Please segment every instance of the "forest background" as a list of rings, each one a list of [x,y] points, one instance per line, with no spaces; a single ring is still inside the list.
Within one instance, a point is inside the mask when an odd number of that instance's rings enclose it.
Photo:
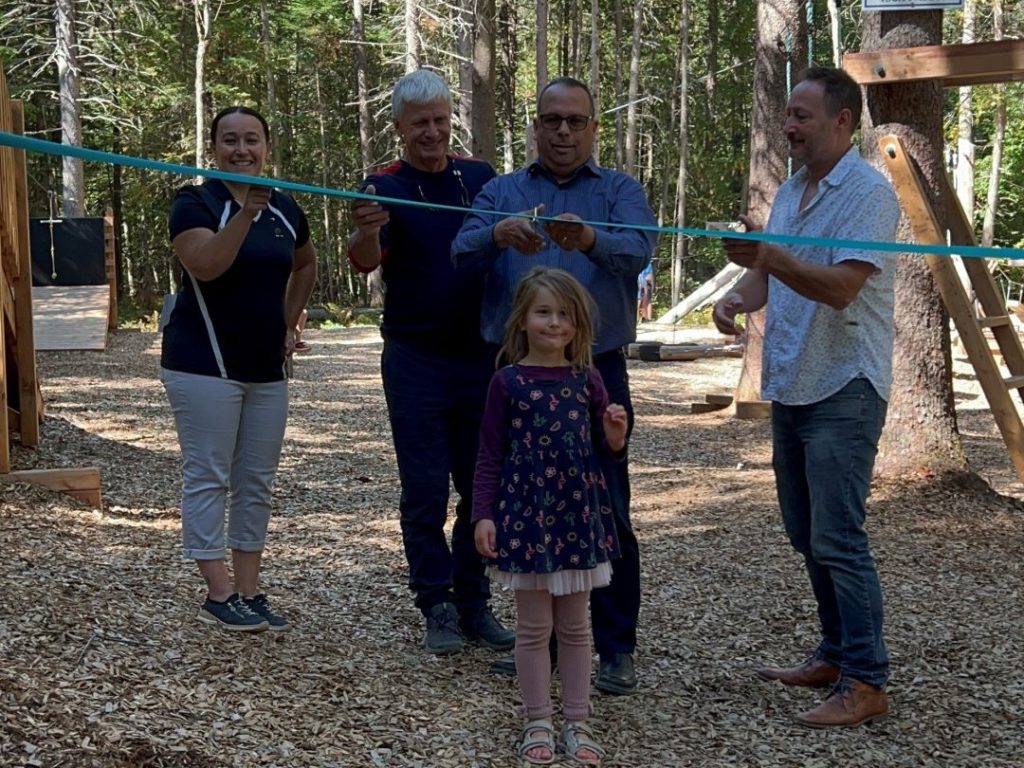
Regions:
[[[662,225],[683,227],[736,218],[746,207],[758,14],[755,0],[635,0],[234,0],[0,0],[0,59],[13,97],[25,100],[27,135],[172,163],[207,166],[208,123],[218,109],[233,104],[253,105],[268,117],[274,141],[271,173],[282,179],[353,191],[369,169],[393,161],[399,150],[391,125],[389,93],[398,76],[421,65],[437,70],[451,84],[455,100],[453,150],[488,158],[501,173],[525,163],[538,83],[566,74],[588,82],[596,94],[601,127],[597,151],[601,164],[622,169],[640,180]],[[176,290],[180,272],[167,238],[166,216],[182,177],[109,165],[64,163],[55,156],[29,155],[30,214],[98,217],[110,206],[118,223],[118,265],[121,299],[145,314],[155,309],[164,293]],[[944,158],[987,243],[1024,248],[1024,83],[945,90]],[[321,265],[313,302],[336,310],[369,303],[367,285],[348,265],[344,243],[350,227],[347,202],[338,198],[298,196],[310,219]],[[831,65],[842,52],[860,49],[861,0],[785,0],[807,18],[807,62],[789,56],[787,79],[811,62]],[[725,263],[717,241],[665,235],[658,241],[655,302],[661,310],[704,281]],[[1024,36],[1024,2],[966,0],[964,11],[944,13],[944,43]],[[1020,299],[1024,271],[1010,264],[997,273],[1010,299]],[[778,46],[791,50],[793,41],[779,36]]]

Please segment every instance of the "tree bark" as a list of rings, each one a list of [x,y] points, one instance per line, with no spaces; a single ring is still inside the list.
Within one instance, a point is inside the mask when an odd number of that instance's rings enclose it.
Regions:
[[[278,125],[277,114],[277,100],[275,74],[273,55],[273,43],[270,22],[270,6],[268,0],[261,0],[260,10],[261,26],[261,39],[267,100],[266,109],[266,118],[270,124],[272,136],[276,136],[276,129]],[[272,174],[277,177],[280,173],[280,149],[278,141],[273,141],[271,145],[270,161]],[[319,80],[316,87],[319,99]]]
[[[841,67],[842,61],[841,20],[837,0],[828,0],[827,6],[829,14],[832,46],[833,64],[836,67]]]
[[[629,78],[625,144],[625,172],[631,176],[635,176],[636,170],[638,127],[637,122],[637,102],[639,91],[639,81],[641,38],[645,0],[635,0],[630,63],[630,74]]]
[[[414,72],[420,67],[422,60],[422,43],[419,32],[419,24],[420,12],[418,0],[405,0],[404,27],[406,48],[405,57],[405,73]]]
[[[473,57],[474,50],[475,8],[475,0],[462,0],[460,9],[456,39],[458,58],[458,68],[459,94],[458,115],[461,132],[461,140],[467,154],[472,153],[474,131],[473,126],[473,94],[474,90],[473,79],[474,62]]]
[[[513,0],[502,0],[502,29],[503,29],[501,50],[503,75],[502,106],[503,153],[504,173],[511,173],[515,168],[514,146],[516,135],[515,92],[518,69],[517,50],[518,52],[517,34],[518,28],[517,7]]]
[[[621,55],[616,55],[614,75],[615,101],[615,169],[621,171],[624,167],[624,128],[621,101],[623,93],[623,72]],[[622,0],[615,0],[615,52],[623,51],[623,40],[624,32]]]
[[[194,88],[195,116],[195,167],[200,168],[204,167],[206,142],[205,131],[206,103],[205,78],[205,61],[210,41],[212,25],[211,10],[209,0],[193,0],[194,20],[197,37],[195,55]],[[202,183],[202,176],[196,176],[196,183]]]
[[[919,254],[900,255],[896,278],[895,345],[893,359],[893,386],[887,421],[876,463],[876,473],[889,476],[941,474],[967,469],[957,429],[952,387],[952,371],[948,316],[928,267]],[[865,110],[862,125],[862,153],[873,165],[886,172],[878,148],[879,137],[892,133],[899,136],[918,169],[933,205],[937,205],[939,184],[945,171],[941,157],[943,100],[941,86],[937,81],[872,86],[866,89]],[[940,44],[942,37],[942,11],[865,13],[862,22],[863,51]],[[898,236],[902,241],[911,239],[910,228],[904,216]]]
[[[790,174],[788,143],[783,132],[789,91],[807,56],[807,28],[801,0],[759,0],[757,8],[758,37],[754,73],[754,92],[750,147],[750,169],[746,203],[747,214],[760,226],[766,224],[777,189]],[[761,400],[762,353],[765,312],[761,310],[748,317],[743,361],[740,379],[734,397],[735,403]]]
[[[80,89],[79,76],[78,48],[73,0],[57,0],[55,7],[56,35],[56,57],[58,72],[62,143],[71,146],[82,147],[82,133],[79,100]],[[62,164],[63,214],[65,218],[85,216],[85,194],[84,165],[81,159],[63,157]]]
[[[477,0],[474,25],[473,64],[472,155],[488,161],[492,166],[496,164],[495,128],[496,120],[495,79],[495,0]]]
[[[536,87],[538,93],[548,81],[548,32],[549,0],[536,0],[536,22],[537,26],[536,45]]]
[[[1007,117],[1006,104],[1006,83],[1001,83],[996,86],[995,124],[992,142],[991,169],[988,183],[982,230],[982,245],[991,246],[994,240],[995,222],[998,205],[1001,168],[1005,143]],[[993,40],[1002,40],[1004,32],[1003,0],[993,0]]]
[[[590,74],[589,83],[597,111],[594,117],[598,119],[600,111],[600,0],[591,0],[590,23],[591,21],[590,42]],[[600,164],[600,132],[598,132],[593,145],[593,157]]]
[[[688,73],[689,51],[689,0],[680,0],[680,26],[679,33],[680,47],[678,60],[679,104],[679,126],[678,130],[679,156],[677,172],[675,227],[682,228],[686,226],[686,191],[688,144],[688,100],[689,86]],[[677,239],[672,266],[671,283],[671,302],[674,307],[679,303],[683,285],[685,263],[687,256],[687,237],[680,235]]]
[[[958,88],[958,113],[957,158],[955,177],[955,186],[958,199],[969,221],[973,222],[975,203],[975,147],[973,137],[974,120],[972,98],[972,86]],[[964,0],[962,42],[966,44],[975,42],[975,22],[976,0]]]

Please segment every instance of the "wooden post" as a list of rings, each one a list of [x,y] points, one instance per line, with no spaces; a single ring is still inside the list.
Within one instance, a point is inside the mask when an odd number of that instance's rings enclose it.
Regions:
[[[19,428],[22,446],[37,447],[40,441],[40,425],[42,414],[41,398],[37,376],[32,308],[31,262],[26,159],[24,151],[12,152],[14,159],[14,189],[17,205],[17,220],[14,224],[17,234],[17,245],[20,273],[12,279],[14,293],[16,354],[18,378],[20,422]],[[24,111],[22,101],[10,101],[13,133],[24,133]]]
[[[108,330],[116,330],[118,322],[117,287],[116,267],[115,226],[112,208],[107,207],[104,213],[104,244],[106,277],[110,293],[108,319]]]

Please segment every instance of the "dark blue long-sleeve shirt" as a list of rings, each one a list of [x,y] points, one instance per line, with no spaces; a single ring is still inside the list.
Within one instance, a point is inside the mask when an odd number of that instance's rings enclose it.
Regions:
[[[469,213],[452,245],[452,260],[457,268],[482,267],[487,268],[481,316],[481,334],[488,343],[501,344],[504,334],[504,323],[510,314],[515,290],[521,278],[534,266],[560,267],[574,275],[589,291],[597,307],[597,324],[594,351],[597,355],[635,340],[637,275],[649,264],[656,241],[655,232],[609,227],[595,227],[596,240],[590,253],[564,251],[550,240],[537,255],[527,256],[511,248],[500,249],[494,242],[493,229],[501,217],[484,213]],[[537,161],[522,170],[490,180],[473,201],[472,208],[486,211],[521,212],[543,203],[545,217],[571,213],[587,221],[652,225],[657,223],[640,184],[628,175],[598,166],[591,158],[567,181],[559,183]]]

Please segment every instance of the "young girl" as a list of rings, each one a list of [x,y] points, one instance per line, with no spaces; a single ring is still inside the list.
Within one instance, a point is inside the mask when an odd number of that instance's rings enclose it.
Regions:
[[[628,419],[624,407],[610,403],[600,375],[592,366],[593,323],[588,293],[567,271],[536,267],[520,282],[499,358],[513,363],[497,371],[491,382],[483,421],[474,490],[475,543],[479,552],[490,561],[490,579],[516,590],[517,619],[515,657],[526,717],[518,754],[530,764],[551,764],[555,756],[549,639],[554,628],[563,693],[564,722],[557,747],[578,764],[597,765],[604,754],[588,727],[591,656],[588,614],[589,590],[609,584],[617,543],[609,496],[596,451],[624,452]]]

